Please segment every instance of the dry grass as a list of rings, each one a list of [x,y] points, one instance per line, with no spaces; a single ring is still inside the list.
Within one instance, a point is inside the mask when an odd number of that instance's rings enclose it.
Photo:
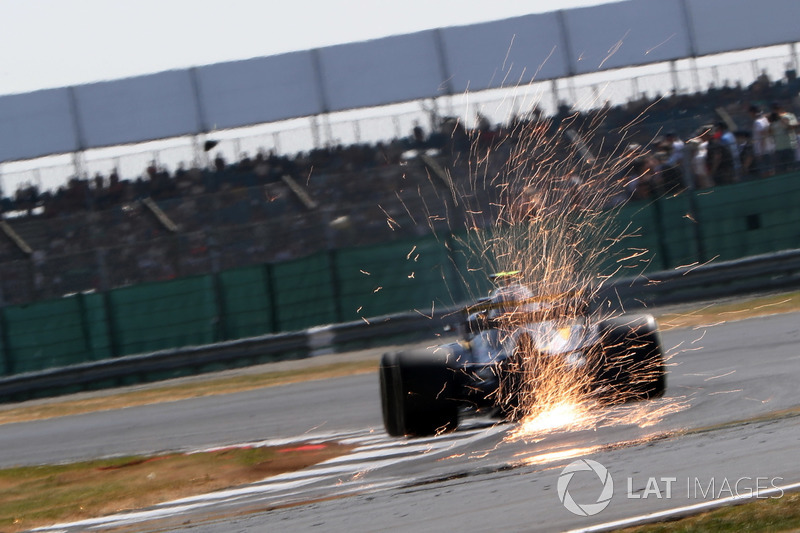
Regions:
[[[710,326],[720,323],[767,315],[791,312],[800,310],[800,292],[794,292],[777,295],[763,296],[732,302],[710,305],[693,309],[678,313],[667,313],[659,316],[659,322],[662,329],[667,330],[687,327]]]
[[[347,453],[352,447],[331,443],[308,446],[234,448],[206,453],[186,454],[172,454],[149,457],[129,457],[51,466],[22,467],[0,470],[0,531],[11,533],[57,523],[69,522],[147,507],[158,503],[210,492],[254,482],[281,473],[298,470],[313,464]]]

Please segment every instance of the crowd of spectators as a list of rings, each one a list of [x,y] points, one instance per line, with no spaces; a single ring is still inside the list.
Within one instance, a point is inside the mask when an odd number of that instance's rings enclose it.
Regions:
[[[748,124],[741,128],[733,130],[731,124],[725,120],[699,125],[685,141],[676,133],[671,131],[655,143],[652,150],[646,150],[636,143],[628,148],[636,153],[626,173],[627,183],[631,197],[646,198],[677,192],[687,188],[700,189],[763,178],[796,170],[800,159],[798,147],[798,122],[794,113],[788,111],[783,102],[771,102],[767,111],[757,104],[732,109],[742,116],[749,116]]]
[[[120,177],[116,172],[87,178],[75,177],[56,191],[41,191],[31,184],[0,200],[3,214],[16,213],[6,221],[33,251],[26,254],[8,235],[0,235],[0,275],[3,301],[16,302],[94,288],[101,289],[258,263],[289,260],[325,248],[365,244],[400,235],[425,233],[440,221],[442,210],[431,206],[447,199],[416,154],[431,153],[457,182],[470,179],[476,157],[500,168],[508,162],[509,153],[527,141],[518,137],[524,125],[539,124],[547,131],[542,139],[555,141],[563,123],[592,125],[586,142],[597,156],[620,157],[624,163],[608,178],[620,190],[610,198],[610,204],[761,178],[795,169],[798,161],[797,120],[792,112],[800,86],[792,72],[774,84],[762,77],[748,87],[721,87],[698,94],[658,96],[577,114],[565,104],[550,118],[537,111],[496,126],[481,116],[471,131],[454,118],[441,118],[431,132],[418,125],[404,138],[380,143],[325,147],[290,156],[265,151],[230,162],[217,152],[208,168],[181,165],[172,172],[151,163],[139,177]],[[293,177],[322,207],[311,210],[282,178]]]
[[[300,177],[309,175],[312,171],[316,174],[355,172],[387,165],[397,165],[403,152],[409,148],[408,138],[385,143],[327,147],[297,154],[293,157],[260,150],[252,159],[246,152],[237,162],[227,162],[221,152],[216,153],[208,169],[195,164],[188,167],[183,162],[172,172],[153,161],[139,177],[121,178],[115,169],[107,176],[98,173],[90,178],[73,177],[56,190],[40,190],[36,184],[27,184],[16,191],[14,195],[0,199],[1,212],[35,212],[50,218],[81,211],[105,209],[145,198],[158,200],[218,192],[232,189],[249,187],[277,182],[284,175]]]

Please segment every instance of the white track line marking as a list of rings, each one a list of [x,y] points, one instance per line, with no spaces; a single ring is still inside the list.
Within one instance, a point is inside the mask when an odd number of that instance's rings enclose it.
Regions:
[[[360,442],[364,444],[355,448],[349,453],[317,464],[302,470],[280,474],[240,487],[187,497],[157,504],[150,509],[129,511],[106,516],[39,528],[34,531],[55,533],[70,528],[94,528],[137,523],[162,518],[176,516],[253,496],[263,495],[284,498],[297,496],[314,484],[316,490],[332,490],[331,495],[341,496],[359,492],[383,490],[408,483],[407,479],[389,478],[374,480],[358,480],[361,474],[416,459],[423,456],[432,457],[449,452],[455,448],[467,446],[485,437],[503,431],[503,427],[495,426],[488,428],[475,428],[439,436],[417,439],[392,438],[369,430],[345,432],[346,439],[336,438],[336,434],[308,434],[293,438],[283,438],[197,450],[187,453],[198,453],[235,447],[286,445],[297,442],[328,441],[335,440],[341,443],[347,440],[354,444]],[[353,477],[347,481],[341,477]]]

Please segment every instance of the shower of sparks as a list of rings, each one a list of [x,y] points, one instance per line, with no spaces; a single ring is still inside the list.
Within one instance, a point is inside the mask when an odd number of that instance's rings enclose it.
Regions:
[[[603,448],[602,446],[591,446],[593,447],[572,448],[555,452],[551,452],[523,458],[520,464],[527,465],[534,465],[545,464],[557,461],[561,461],[577,457],[585,456],[595,452]]]
[[[637,248],[623,249],[624,238],[637,235],[638,229],[614,221],[615,208],[629,198],[632,184],[644,177],[633,172],[634,162],[645,153],[640,146],[623,142],[611,149],[597,132],[604,119],[603,113],[573,114],[557,122],[535,110],[515,118],[507,128],[497,133],[479,129],[471,139],[469,157],[457,159],[451,169],[433,169],[431,180],[448,187],[450,195],[443,197],[449,232],[467,237],[454,237],[468,254],[464,272],[522,272],[516,280],[545,305],[520,305],[505,311],[496,322],[502,338],[514,338],[523,325],[551,321],[554,331],[569,332],[611,317],[612,311],[604,307],[588,317],[589,304],[607,280],[621,273],[638,274],[653,260],[648,250]],[[578,430],[598,427],[612,422],[647,425],[684,406],[659,400],[641,409],[617,409],[633,398],[631,394],[603,384],[599,393],[594,383],[598,354],[587,354],[588,364],[575,366],[563,357],[543,357],[521,336],[509,368],[502,375],[495,402],[508,418],[522,421],[510,438],[521,439],[556,430]],[[648,380],[661,369],[639,369],[637,379]],[[459,135],[471,136],[457,120],[452,127],[453,140]],[[624,140],[632,135],[627,127],[616,133]],[[442,218],[429,212],[427,217],[435,233],[434,221]],[[628,126],[634,127],[640,116]]]
[[[660,47],[664,45],[668,42],[672,40],[678,34],[674,33],[673,33],[666,39],[660,43],[653,47],[647,50],[646,49],[645,55],[648,55],[655,50]]]
[[[709,381],[725,377],[735,373],[737,371],[735,370],[731,370],[733,371],[727,372],[727,373],[706,378],[704,381]]]
[[[524,418],[505,438],[509,441],[536,441],[554,432],[572,432],[601,429],[605,427],[630,425],[645,428],[653,426],[669,415],[686,409],[689,401],[683,397],[676,399],[662,399],[641,403],[629,403],[613,406],[605,406],[591,400],[585,400],[578,402],[564,402],[550,406]]]
[[[597,417],[597,428],[624,425],[634,425],[641,428],[651,427],[663,420],[668,415],[682,411],[689,406],[689,398],[673,398],[667,399],[663,398],[649,402],[628,404],[617,406],[602,414],[602,418]]]
[[[570,431],[589,428],[587,424],[591,419],[591,413],[587,405],[570,402],[562,402],[536,414],[523,419],[512,435],[519,435],[532,436],[549,433],[557,430]]]

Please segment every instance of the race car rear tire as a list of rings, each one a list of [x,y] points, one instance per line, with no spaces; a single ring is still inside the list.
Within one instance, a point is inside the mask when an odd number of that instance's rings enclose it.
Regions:
[[[385,429],[389,435],[394,437],[403,435],[398,417],[397,395],[395,389],[395,374],[397,366],[397,353],[387,353],[382,356],[379,368],[380,388],[383,420]]]
[[[663,396],[666,389],[666,372],[660,335],[656,321],[652,315],[630,315],[603,321],[600,326],[603,361],[600,372],[599,381],[608,399],[625,401],[649,399]]]
[[[386,406],[393,406],[394,415],[384,419],[387,431],[395,425],[397,435],[420,436],[429,436],[456,429],[459,421],[458,404],[453,395],[455,388],[454,369],[447,365],[447,353],[436,353],[425,349],[395,353],[394,365],[390,367],[393,383],[385,389],[393,392],[395,401],[387,401]]]

